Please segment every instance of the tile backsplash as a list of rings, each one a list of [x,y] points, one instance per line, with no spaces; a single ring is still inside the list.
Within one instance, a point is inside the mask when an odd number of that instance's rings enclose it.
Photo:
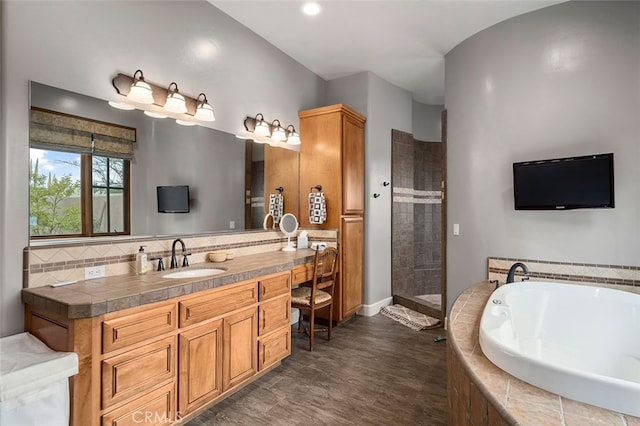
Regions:
[[[144,245],[148,258],[162,256],[168,270],[171,254],[171,246],[176,236],[164,237],[98,238],[70,240],[40,241],[24,249],[23,288],[41,287],[59,282],[84,280],[84,268],[105,265],[106,276],[125,275],[135,273],[135,256],[140,246]],[[191,265],[208,262],[207,254],[214,251],[225,251],[240,256],[279,250],[286,245],[287,239],[281,232],[269,230],[206,235],[193,235],[181,237],[186,246]],[[331,246],[337,245],[337,230],[327,230],[307,229],[310,242],[326,242]],[[158,261],[149,261],[149,267],[155,269]],[[181,252],[181,245],[177,244],[177,253]],[[178,262],[183,261],[178,255]]]
[[[527,265],[530,279],[540,281],[556,281],[587,285],[595,285],[640,293],[640,266],[631,266],[596,264],[561,262],[540,260],[493,257],[488,257],[487,274],[489,280],[497,280],[504,284],[509,268],[516,262],[521,262]],[[522,273],[519,268],[516,273],[516,281],[522,277]]]

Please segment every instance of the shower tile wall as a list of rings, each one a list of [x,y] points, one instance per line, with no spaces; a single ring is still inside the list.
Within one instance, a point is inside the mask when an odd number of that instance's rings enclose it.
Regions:
[[[413,199],[409,189],[413,189],[414,173],[413,161],[414,159],[413,136],[408,133],[392,130],[392,182],[394,195],[393,199],[392,220],[392,295],[414,295],[416,287],[414,273],[414,214],[413,203],[407,201]]]
[[[415,140],[411,134],[393,130],[392,135],[393,213],[392,260],[393,281],[392,290],[394,295],[414,296],[428,294],[439,294],[441,290],[441,243],[442,231],[441,210],[442,146],[440,142],[426,142]]]

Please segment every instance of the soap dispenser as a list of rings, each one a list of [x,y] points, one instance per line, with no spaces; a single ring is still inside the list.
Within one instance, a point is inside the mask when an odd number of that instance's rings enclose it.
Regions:
[[[137,274],[145,274],[147,271],[147,255],[144,251],[144,246],[140,246],[138,253],[136,255],[136,264],[135,268]]]

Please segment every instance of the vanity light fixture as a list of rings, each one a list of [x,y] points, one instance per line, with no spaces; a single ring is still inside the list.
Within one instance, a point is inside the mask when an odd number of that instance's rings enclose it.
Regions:
[[[197,123],[193,121],[184,120],[180,119],[176,119],[176,123],[183,126],[195,126]]]
[[[108,104],[113,107],[118,109],[125,110],[133,110],[136,108],[132,105],[124,102],[108,101]]]
[[[210,122],[215,121],[215,117],[214,113],[213,108],[208,102],[206,95],[204,93],[200,93],[196,100],[196,106],[195,117],[197,120]]]
[[[296,131],[294,126],[290,125],[284,128],[278,119],[273,120],[270,124],[265,120],[262,113],[258,113],[255,117],[247,116],[244,121],[244,127],[246,131],[242,134],[236,136],[243,139],[250,139],[257,143],[267,143],[275,146],[286,147],[282,144],[293,146],[301,143],[299,135]]]
[[[287,135],[286,142],[291,145],[300,145],[301,141],[299,135],[296,131],[294,126],[293,125],[289,125],[286,129]]]
[[[148,83],[145,82],[143,73],[139,68],[134,74],[133,78],[127,98],[132,101],[143,104],[153,104],[154,100],[151,87]],[[135,77],[139,74],[138,78]]]
[[[161,118],[159,119],[167,118],[167,116],[161,113],[156,112],[152,111],[146,111],[145,109],[144,114],[146,115],[153,118]]]
[[[167,90],[168,92],[165,104],[164,109],[170,112],[181,114],[186,113],[187,111],[185,99],[179,92],[177,84],[175,82],[171,82]],[[172,90],[172,85],[174,87]]]
[[[271,132],[269,124],[265,121],[263,116],[262,113],[258,113],[255,118],[255,121],[253,133],[259,136],[266,136],[266,137],[270,136]]]
[[[112,80],[112,84],[118,95],[122,96],[123,101],[115,100],[108,102],[112,107],[123,109],[142,109],[146,115],[156,118],[164,118],[171,117],[179,121],[184,125],[196,125],[214,121],[213,107],[208,101],[206,95],[202,92],[196,99],[179,93],[177,82],[172,82],[167,88],[146,82],[141,70],[137,70],[133,77],[119,72]]]
[[[275,140],[282,141],[284,141],[283,142],[287,140],[287,135],[285,130],[281,125],[279,119],[274,119],[271,125],[273,129],[271,134],[271,138]]]

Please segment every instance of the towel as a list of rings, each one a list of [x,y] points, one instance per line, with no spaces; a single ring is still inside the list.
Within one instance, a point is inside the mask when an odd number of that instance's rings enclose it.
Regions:
[[[281,218],[283,215],[283,194],[270,194],[269,199],[269,214],[273,216],[274,225],[279,223]]]
[[[315,224],[322,224],[325,222],[327,214],[326,211],[326,207],[325,196],[323,192],[311,192],[309,195],[309,219],[310,223]]]

